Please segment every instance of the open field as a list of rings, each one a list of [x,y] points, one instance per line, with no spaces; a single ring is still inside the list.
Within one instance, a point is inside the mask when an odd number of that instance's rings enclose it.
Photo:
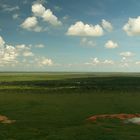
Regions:
[[[90,122],[86,120],[93,115],[108,114],[126,113],[130,114],[134,113],[140,113],[140,73],[0,73],[0,115],[4,115],[16,122],[9,124],[4,124],[0,123],[0,140],[126,140],[140,140],[140,125],[128,123],[125,123],[120,120],[114,119],[108,119],[100,120],[96,122]]]

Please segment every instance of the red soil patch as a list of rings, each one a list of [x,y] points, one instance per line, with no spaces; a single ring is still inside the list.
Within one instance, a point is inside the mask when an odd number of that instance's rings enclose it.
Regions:
[[[113,119],[115,119],[113,118],[122,120],[129,119],[137,117],[140,117],[140,114],[125,114],[121,113],[123,114],[105,114],[99,115],[95,115],[87,119],[89,121],[96,121],[98,119],[107,119],[105,118]]]
[[[7,117],[2,115],[0,115],[0,123],[10,124],[15,122],[15,120],[11,120]]]

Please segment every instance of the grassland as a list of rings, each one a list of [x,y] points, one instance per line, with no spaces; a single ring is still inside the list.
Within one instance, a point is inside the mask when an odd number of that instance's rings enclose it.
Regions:
[[[91,116],[95,114],[129,113],[140,113],[140,74],[136,73],[93,73],[0,73],[0,114],[8,116],[11,119],[16,120],[16,122],[12,124],[0,124],[0,140],[126,140],[140,140],[140,125],[132,124],[125,124],[118,120],[101,120],[95,123],[87,122],[86,119]]]

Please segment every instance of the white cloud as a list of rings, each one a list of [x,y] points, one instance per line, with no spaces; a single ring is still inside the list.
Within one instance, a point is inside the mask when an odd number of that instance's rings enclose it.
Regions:
[[[95,65],[100,63],[100,62],[98,58],[94,58],[92,62],[94,65],[95,63]]]
[[[37,48],[44,48],[46,46],[43,44],[38,44],[34,46]]]
[[[111,60],[106,59],[104,60],[100,60],[96,57],[91,59],[93,61],[85,63],[87,65],[92,65],[90,66],[94,65],[92,66],[101,65],[114,65],[116,63],[114,61],[110,59]]]
[[[95,65],[100,64],[100,60],[96,57],[91,59],[93,60],[90,62],[84,63],[87,65]]]
[[[126,61],[125,63],[121,64],[121,67],[125,67],[123,68],[128,67],[129,67],[129,65]]]
[[[12,61],[15,60],[18,55],[18,53],[15,48],[15,47],[10,45],[6,45],[6,47],[5,47],[2,60],[8,61]]]
[[[25,20],[21,25],[21,27],[26,29],[30,30],[35,27],[37,26],[38,22],[36,17],[29,17],[25,19]]]
[[[38,32],[46,31],[47,29],[48,28],[44,28],[38,25],[38,19],[36,18],[42,18],[44,21],[49,23],[50,24],[54,26],[58,26],[62,25],[62,22],[58,20],[58,19],[53,13],[50,9],[46,9],[42,4],[44,2],[40,1],[36,1],[32,6],[31,10],[32,9],[33,16],[31,17],[27,17],[25,20],[20,26],[25,29],[29,31],[33,31]]]
[[[14,47],[10,45],[5,45],[3,49],[1,49],[0,58],[0,66],[8,65],[12,64],[12,65],[18,62],[16,58],[17,58],[18,54],[18,53],[15,48],[16,47]]]
[[[1,36],[0,37],[0,48],[4,46],[5,42]]]
[[[82,38],[80,42],[81,45],[85,47],[95,47],[96,46],[96,42],[88,39],[86,38]]]
[[[47,66],[45,65],[52,66],[53,64],[53,63],[52,59],[51,59],[44,57],[40,57],[42,58],[37,58],[36,61],[39,66]]]
[[[32,11],[35,16],[39,16],[40,17],[44,14],[45,10],[45,8],[42,4],[36,3],[32,5]]]
[[[25,56],[24,54],[28,52],[28,56],[30,52],[30,55],[33,54],[30,49],[30,48],[23,44],[19,45],[16,45],[15,47],[11,45],[7,45],[1,36],[0,37],[0,47],[1,45],[0,54],[0,65],[7,65],[12,64],[12,65],[16,63],[18,63],[18,56]]]
[[[53,62],[52,59],[49,58],[36,56],[32,51],[32,49],[31,51],[32,45],[28,45],[22,44],[14,46],[10,45],[7,44],[1,36],[0,37],[0,66],[4,66],[2,67],[9,66],[21,66],[22,68],[23,64],[25,66],[36,66],[34,67],[42,66],[40,67],[49,66],[53,66]],[[39,44],[40,47],[43,47],[43,44]],[[29,58],[32,57],[32,59]]]
[[[43,32],[47,30],[47,29],[40,26],[36,26],[33,30],[33,31],[38,32]]]
[[[102,22],[102,27],[109,32],[111,32],[113,29],[113,27],[111,23],[103,19]]]
[[[58,20],[58,19],[53,13],[50,9],[46,9],[43,5],[39,3],[36,3],[32,5],[32,11],[34,15],[39,17],[43,18],[43,20],[49,23],[54,26],[58,26],[62,24],[61,21]]]
[[[136,17],[138,18],[129,18],[128,22],[124,25],[123,30],[130,36],[140,35],[140,16]]]
[[[48,59],[44,58],[40,63],[40,64],[45,65],[52,65],[53,63],[51,59]]]
[[[43,28],[38,25],[38,23],[37,18],[33,16],[34,17],[29,17],[25,19],[25,20],[20,26],[25,29],[29,31],[33,31],[38,32],[45,31]]]
[[[63,20],[68,20],[69,18],[68,14],[67,16],[66,14],[63,18]]]
[[[126,52],[121,52],[120,55],[123,56],[124,59],[126,59],[126,57],[130,57],[136,55],[133,53],[128,51]]]
[[[120,66],[125,68],[126,67],[132,66],[133,65],[137,63],[132,59],[132,56],[136,55],[135,54],[131,52],[122,52],[121,51],[120,56],[122,56],[120,63],[119,61]]]
[[[30,51],[25,51],[24,53],[23,51],[23,56],[27,57],[34,56],[34,54]]]
[[[5,4],[3,4],[0,6],[3,10],[3,11],[7,12],[11,12],[16,11],[20,9],[19,6],[13,6]]]
[[[29,46],[24,45],[26,44],[22,44],[20,45],[16,45],[16,47],[15,47],[19,53],[21,55],[25,57],[35,56],[34,55],[32,51],[31,52],[31,47]]]
[[[12,18],[14,19],[18,19],[19,18],[19,14],[13,14]]]
[[[135,63],[136,65],[140,65],[140,61],[136,61]]]
[[[57,17],[54,15],[50,9],[47,9],[44,13],[42,17],[43,17],[43,20],[50,23],[51,25],[58,26],[62,24],[61,21],[59,21]]]
[[[16,49],[21,51],[26,50],[30,50],[30,47],[29,47],[24,44],[19,44],[21,45],[16,45]]]
[[[113,49],[119,47],[119,45],[115,42],[111,41],[113,40],[108,40],[106,44],[105,43],[105,47],[109,49]]]
[[[122,57],[122,61],[125,61],[126,59],[126,57]]]
[[[107,59],[103,61],[103,64],[109,64],[113,65],[114,63],[114,61],[112,60],[107,60]]]
[[[81,21],[76,22],[74,25],[72,25],[70,26],[67,32],[67,35],[76,36],[102,36],[104,32],[103,31],[102,27],[99,25],[94,25],[96,26],[93,25],[85,24]]]

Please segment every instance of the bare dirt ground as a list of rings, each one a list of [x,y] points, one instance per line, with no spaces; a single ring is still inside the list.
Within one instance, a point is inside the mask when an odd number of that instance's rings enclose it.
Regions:
[[[87,119],[89,121],[95,122],[99,119],[114,119],[127,120],[138,118],[140,119],[140,114],[127,114],[121,113],[123,114],[109,114],[95,115]],[[137,121],[137,124],[140,124],[140,121]]]
[[[0,115],[0,123],[9,124],[16,122],[14,121],[16,120],[11,120],[7,117],[8,116]]]

